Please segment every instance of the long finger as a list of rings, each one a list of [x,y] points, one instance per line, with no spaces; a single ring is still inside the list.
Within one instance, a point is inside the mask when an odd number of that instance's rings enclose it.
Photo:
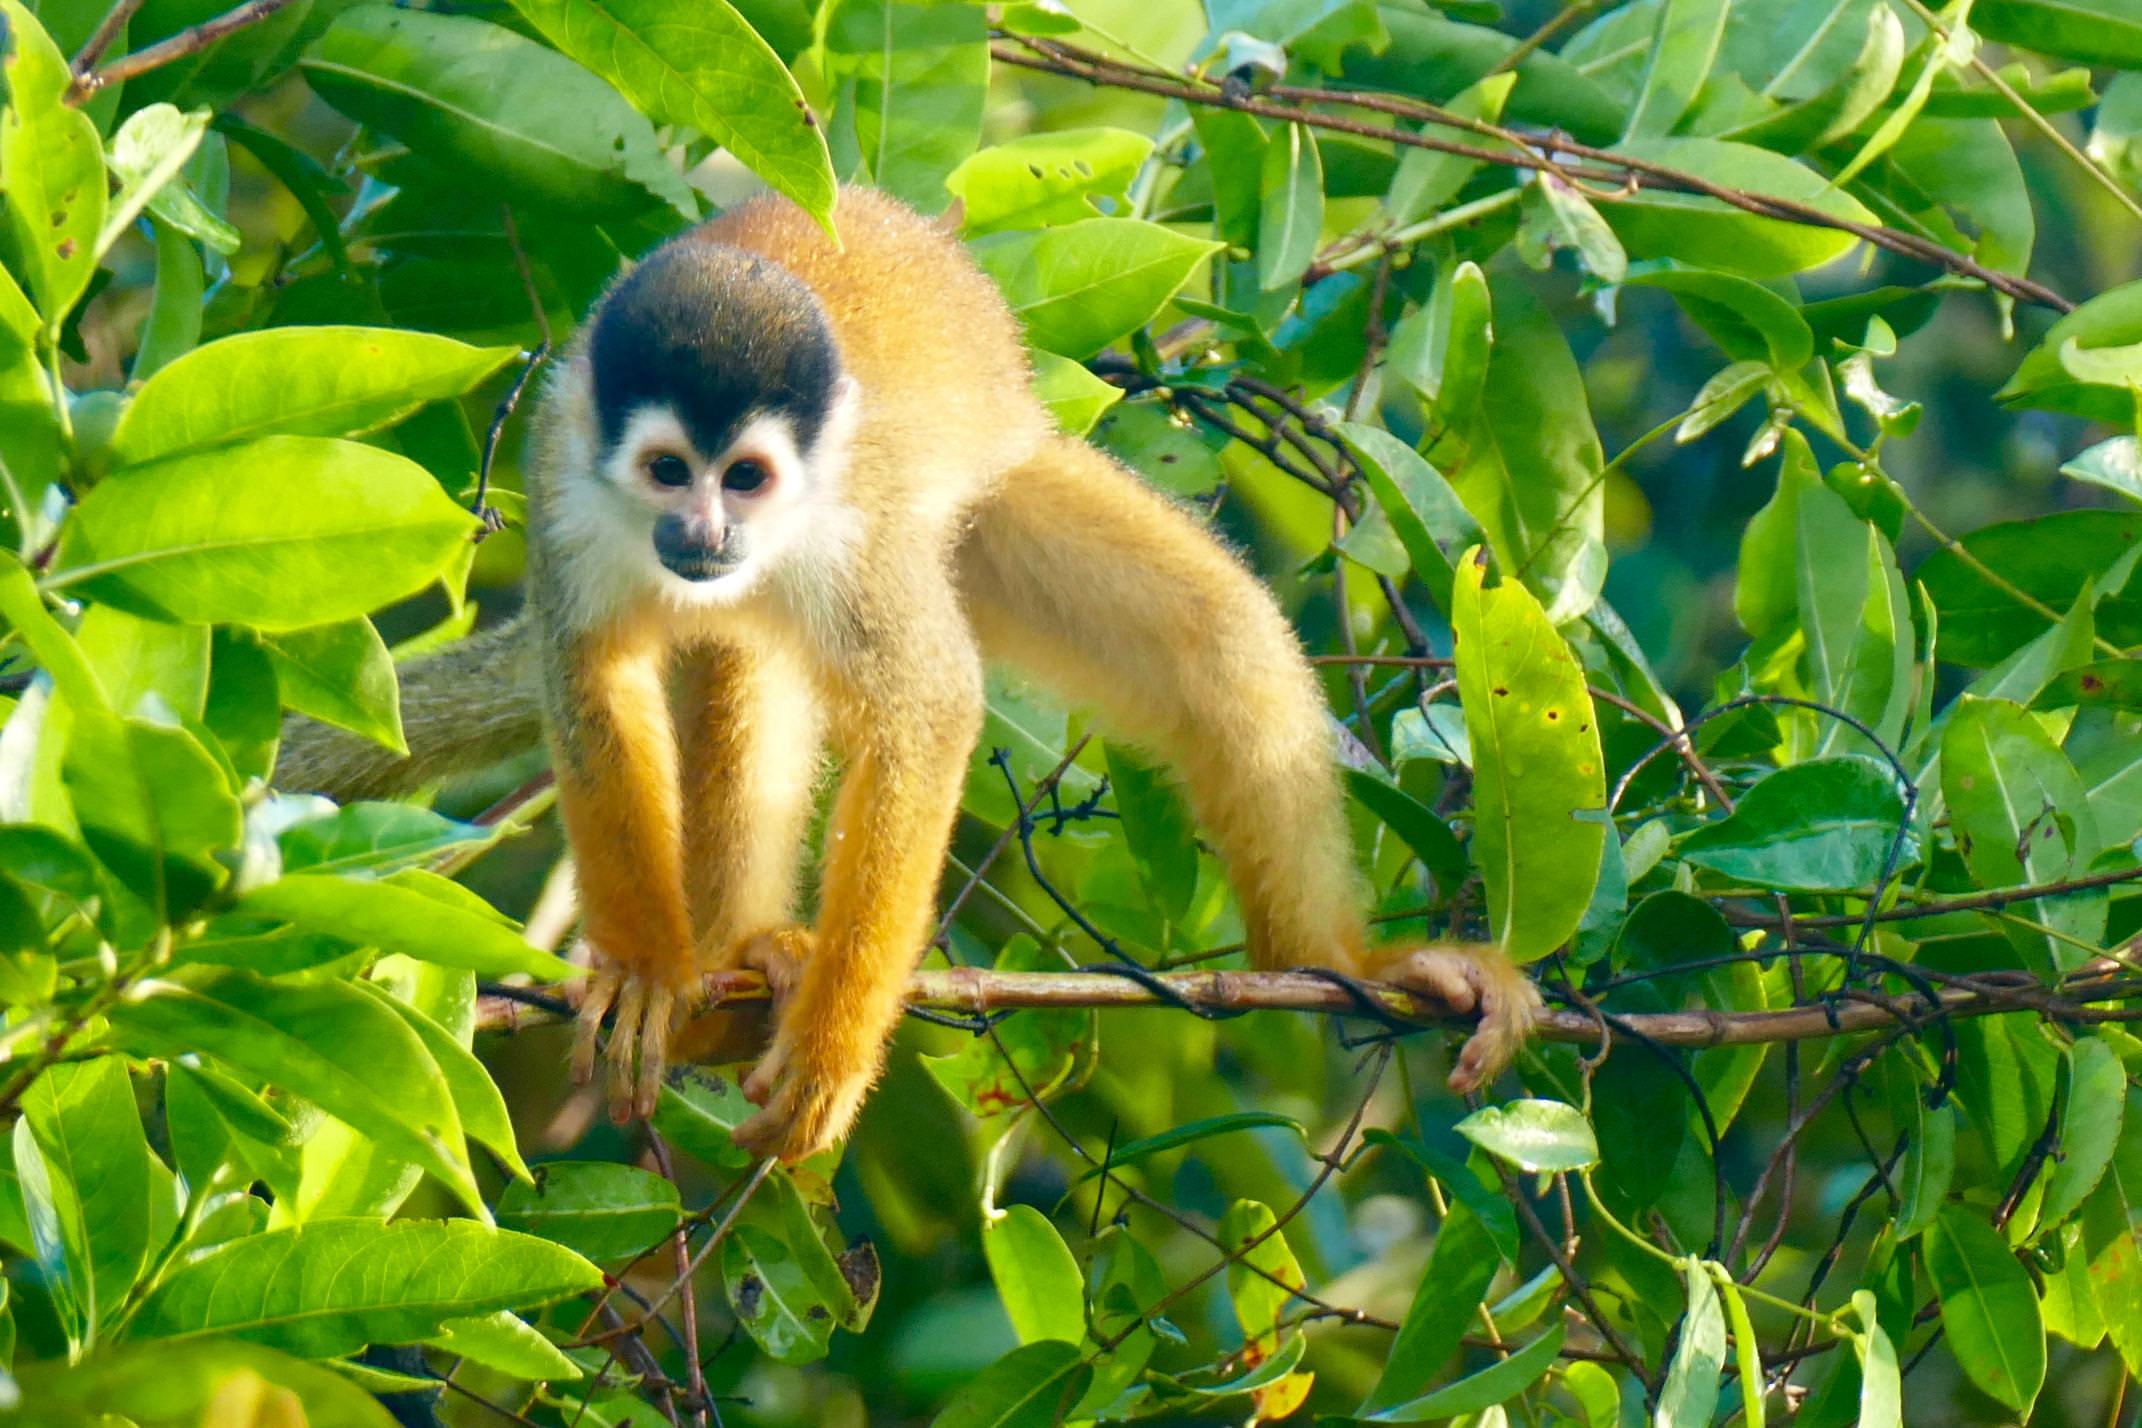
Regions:
[[[619,997],[615,1023],[606,1057],[609,1066],[608,1085],[612,1120],[622,1123],[630,1118],[633,1102],[633,1076],[636,1064],[645,1000],[645,987],[637,979],[626,982]]]
[[[634,1108],[639,1118],[650,1118],[654,1113],[666,1065],[666,1052],[671,1033],[675,999],[673,991],[666,987],[657,987],[648,995]]]
[[[615,999],[618,983],[617,975],[611,969],[600,969],[590,977],[579,1008],[570,1062],[572,1078],[576,1085],[587,1085],[592,1078],[601,1026]]]

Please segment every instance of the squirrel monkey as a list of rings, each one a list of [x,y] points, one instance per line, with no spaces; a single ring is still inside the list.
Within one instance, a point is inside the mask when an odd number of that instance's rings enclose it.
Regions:
[[[744,1091],[762,1109],[737,1132],[747,1149],[797,1159],[845,1135],[879,1070],[936,907],[936,889],[983,708],[983,660],[1012,660],[1173,766],[1231,876],[1258,967],[1310,966],[1396,981],[1483,1016],[1450,1078],[1469,1090],[1503,1068],[1529,1029],[1539,996],[1524,974],[1490,949],[1406,948],[1370,953],[1321,692],[1290,627],[1260,583],[1194,521],[1094,447],[1058,433],[1032,393],[1018,326],[993,285],[945,232],[881,194],[849,188],[836,209],[841,247],[785,199],[752,201],[660,247],[607,292],[548,384],[528,464],[529,609],[523,620],[405,671],[406,761],[309,725],[285,742],[282,782],[347,797],[395,792],[530,738],[538,712],[550,740],[592,961],[573,1057],[578,1079],[591,1076],[599,1023],[615,1014],[607,1055],[614,1113],[651,1112],[674,1028],[705,971],[744,966],[764,972],[775,995],[775,1030]],[[827,832],[816,924],[796,923],[795,880],[823,742],[831,742],[845,767]]]

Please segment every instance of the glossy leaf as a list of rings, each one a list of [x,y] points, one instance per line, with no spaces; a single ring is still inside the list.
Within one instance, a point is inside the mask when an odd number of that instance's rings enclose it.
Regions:
[[[479,348],[426,333],[369,328],[324,326],[268,329],[235,334],[194,349],[162,366],[131,399],[112,437],[113,460],[119,465],[135,465],[270,435],[355,436],[392,424],[428,401],[460,396],[515,356],[514,348]]]
[[[1756,278],[1778,277],[1818,267],[1847,253],[1858,240],[1840,229],[1758,216],[1707,197],[1646,188],[1632,198],[1606,203],[1601,210],[1632,258],[1672,258],[1704,267]],[[1717,139],[1659,137],[1625,141],[1616,152],[1698,176],[1718,185],[1809,205],[1831,216],[1865,224],[1877,221],[1868,209],[1805,166],[1764,149]]]
[[[1787,889],[1849,889],[1869,886],[1882,874],[1903,816],[1903,802],[1892,773],[1872,760],[1843,755],[1795,764],[1765,777],[1742,797],[1731,815],[1693,831],[1679,842],[1680,856],[1737,882]]]
[[[1486,883],[1489,919],[1502,954],[1522,963],[1555,951],[1574,931],[1589,901],[1605,833],[1603,823],[1582,817],[1605,804],[1604,769],[1595,715],[1582,670],[1529,591],[1511,579],[1488,591],[1479,561],[1468,556],[1458,567],[1453,610],[1458,683],[1474,758],[1477,820],[1472,852]]]
[[[275,631],[355,618],[423,588],[462,554],[475,523],[423,469],[400,457],[349,442],[314,437],[277,436],[137,467],[93,490],[70,519],[50,583],[199,623],[246,623]]]
[[[989,68],[984,15],[973,6],[917,4],[902,0],[838,0],[819,12],[819,36],[827,82],[841,98],[834,147],[852,154],[877,186],[931,214],[945,207],[947,178],[979,145]]]
[[[449,1321],[506,1309],[531,1309],[601,1287],[601,1273],[575,1253],[531,1236],[459,1220],[383,1222],[350,1218],[235,1239],[173,1271],[144,1302],[129,1327],[134,1338],[172,1340],[224,1334],[311,1358],[339,1357],[371,1343],[398,1343],[430,1337]]]
[[[488,978],[523,973],[547,981],[574,975],[577,970],[560,958],[530,946],[515,928],[498,916],[471,909],[465,900],[445,893],[440,880],[413,870],[390,882],[364,881],[300,872],[248,892],[239,904],[244,911],[281,920],[303,929],[449,966],[466,968]]]
[[[146,1428],[226,1422],[234,1404],[261,1403],[265,1412],[298,1412],[307,1428],[393,1428],[397,1420],[372,1395],[333,1370],[261,1345],[226,1338],[149,1342],[102,1353],[77,1366],[58,1360],[17,1366],[22,1397],[35,1404],[47,1421],[58,1424],[95,1423],[110,1415]],[[243,1428],[268,1428],[269,1418],[248,1418]]]
[[[1217,247],[1150,223],[1129,219],[1095,218],[1033,232],[995,234],[978,239],[970,246],[977,263],[998,282],[1033,346],[1071,358],[1086,358],[1151,320],[1186,281],[1197,264]]]
[[[1558,1173],[1587,1169],[1599,1162],[1599,1147],[1591,1126],[1582,1111],[1564,1102],[1540,1099],[1523,1099],[1482,1108],[1461,1120],[1455,1128],[1469,1140],[1523,1172]]]
[[[955,1396],[931,1422],[931,1428],[1049,1428],[1063,1421],[1066,1410],[1080,1398],[1092,1372],[1078,1347],[1068,1342],[1045,1340],[1020,1347],[983,1370]]]
[[[1692,1258],[1684,1264],[1682,1275],[1687,1307],[1680,1329],[1679,1341],[1660,1394],[1656,1420],[1660,1428],[1701,1428],[1714,1418],[1726,1351],[1726,1323],[1719,1295],[1704,1264]]]
[[[1026,135],[982,149],[965,159],[946,179],[945,188],[961,201],[963,228],[968,235],[1044,227],[1104,215],[1095,200],[1108,200],[1120,212],[1130,184],[1154,148],[1148,136],[1126,129],[1099,127],[1066,129]]]
[[[351,118],[393,136],[500,199],[537,204],[568,214],[600,218],[628,217],[661,202],[691,216],[697,205],[682,177],[661,152],[651,125],[606,83],[571,60],[502,26],[474,18],[362,4],[341,14],[303,56],[302,71],[320,97]]]
[[[658,1245],[683,1217],[676,1185],[661,1176],[633,1166],[589,1161],[550,1161],[540,1166],[532,1183],[507,1186],[496,1205],[499,1226],[524,1232],[564,1245],[594,1262],[607,1263],[627,1260]]]
[[[394,664],[384,642],[369,619],[359,619],[265,636],[261,642],[276,670],[279,694],[287,708],[366,736],[396,753],[405,753]]]
[[[0,18],[5,18],[7,104],[0,116],[0,170],[7,174],[6,214],[16,250],[28,271],[28,287],[46,326],[55,333],[96,273],[99,234],[105,222],[107,186],[102,145],[90,117],[64,102],[72,77],[67,60],[35,16],[18,0],[0,0]]]
[[[1360,1407],[1365,1415],[1420,1397],[1458,1348],[1463,1336],[1477,1321],[1478,1311],[1501,1261],[1500,1253],[1479,1218],[1461,1204],[1453,1206],[1438,1229],[1431,1257],[1377,1379]]]
[[[2046,1368],[2044,1338],[2034,1286],[2005,1243],[1974,1207],[1959,1204],[1945,1208],[1925,1236],[1926,1268],[1940,1303],[1941,1321],[1958,1363],[1973,1383],[2000,1402],[2026,1417],[2042,1385]]]
[[[712,0],[683,7],[658,0],[516,0],[515,8],[561,52],[612,84],[639,112],[657,123],[691,127],[708,135],[779,192],[786,194],[830,229],[835,192],[832,164],[823,133],[781,58],[728,0]]]
[[[1076,1343],[1084,1336],[1083,1279],[1077,1262],[1049,1219],[1030,1205],[1011,1205],[983,1226],[982,1245],[995,1286],[1022,1344],[1053,1339]]]
[[[245,971],[218,969],[152,983],[112,1014],[115,1032],[126,1046],[166,1057],[205,1051],[253,1084],[281,1086],[309,1100],[402,1159],[438,1176],[474,1213],[485,1213],[470,1168],[458,1115],[436,1063],[415,1031],[375,998],[343,982],[273,983]]]

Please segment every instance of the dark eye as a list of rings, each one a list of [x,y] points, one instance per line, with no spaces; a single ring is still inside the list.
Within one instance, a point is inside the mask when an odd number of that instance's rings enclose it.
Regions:
[[[727,491],[747,494],[759,490],[767,484],[772,477],[764,465],[755,460],[745,459],[733,463],[724,471],[721,481],[722,488]]]
[[[688,486],[692,479],[691,468],[685,460],[675,454],[663,453],[649,458],[644,465],[647,475],[658,485],[674,488]]]

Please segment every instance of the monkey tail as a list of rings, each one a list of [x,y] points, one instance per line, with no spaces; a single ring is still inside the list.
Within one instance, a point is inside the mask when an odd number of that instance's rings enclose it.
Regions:
[[[321,793],[340,802],[398,796],[449,775],[478,768],[532,748],[542,737],[541,709],[528,617],[521,616],[407,665],[399,670],[402,723],[409,754],[402,756],[360,736],[294,714],[284,721],[275,782],[284,791]]]

